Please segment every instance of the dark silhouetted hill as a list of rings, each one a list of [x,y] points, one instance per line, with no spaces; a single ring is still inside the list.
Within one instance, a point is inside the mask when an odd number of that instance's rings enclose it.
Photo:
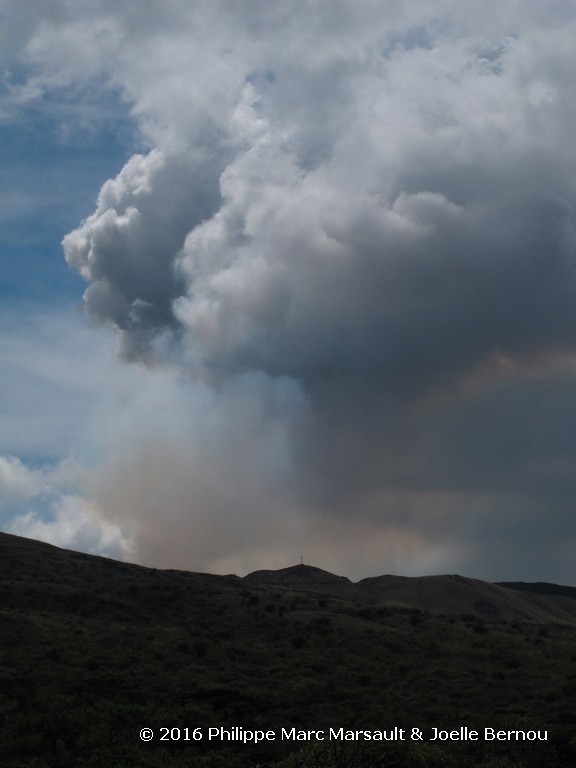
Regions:
[[[244,580],[250,583],[324,595],[362,605],[385,606],[420,610],[437,614],[458,615],[467,614],[480,617],[548,623],[553,622],[576,624],[576,588],[540,583],[531,585],[520,582],[493,584],[457,575],[446,575],[422,577],[407,577],[388,575],[364,579],[354,584],[348,579],[308,565],[297,565],[274,571],[266,570],[256,571],[246,576]]]
[[[576,764],[576,655],[575,598],[564,592],[502,586],[456,576],[409,578],[385,575],[356,583],[306,564],[276,571],[258,571],[244,578],[148,568],[70,551],[27,539],[0,533],[0,765],[4,768],[235,768],[260,765],[270,768],[380,768],[384,766],[462,768],[569,768]],[[547,729],[550,739],[541,743],[384,743],[276,740],[259,744],[207,738],[208,727],[256,729],[380,729],[394,727],[453,727]],[[149,744],[139,738],[141,727],[151,728],[155,736]],[[186,737],[199,727],[202,739]]]

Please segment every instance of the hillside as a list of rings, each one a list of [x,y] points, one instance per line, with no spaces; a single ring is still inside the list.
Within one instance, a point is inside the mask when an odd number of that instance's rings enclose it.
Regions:
[[[467,614],[481,618],[544,623],[563,623],[576,625],[576,588],[540,583],[532,585],[520,582],[493,584],[456,575],[417,577],[405,577],[388,575],[364,579],[354,584],[349,579],[306,565],[297,565],[276,571],[257,571],[247,575],[244,580],[255,585],[285,588],[296,591],[315,593],[367,606],[382,606],[421,610],[436,614],[457,615]]]
[[[569,624],[543,622],[547,602],[533,621],[503,618],[504,610],[525,610],[535,595],[459,577],[434,577],[412,580],[386,576],[357,583],[308,566],[253,574],[243,579],[177,571],[161,571],[63,550],[38,542],[0,534],[0,765],[7,768],[235,768],[262,765],[278,768],[375,768],[396,764],[406,768],[574,766],[576,758],[571,742],[576,736],[576,630]],[[208,728],[281,729],[369,729],[419,726],[429,735],[432,727],[451,728],[463,726],[547,729],[550,740],[540,743],[327,743],[289,739],[255,744],[207,738]],[[503,590],[512,603],[495,603],[500,613],[457,612],[487,594],[494,603]],[[148,744],[138,738],[141,727],[153,728],[156,738]],[[566,595],[536,595],[536,600],[572,600]],[[201,740],[185,739],[186,729],[200,728]],[[385,595],[397,605],[385,605]]]

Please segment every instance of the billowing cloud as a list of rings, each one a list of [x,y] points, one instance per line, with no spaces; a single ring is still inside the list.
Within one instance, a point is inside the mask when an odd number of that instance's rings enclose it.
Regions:
[[[546,534],[550,519],[571,542],[576,532],[570,511],[576,453],[572,424],[576,327],[575,117],[576,15],[565,3],[465,2],[232,2],[135,5],[100,1],[88,15],[65,5],[27,34],[20,63],[29,75],[11,86],[20,102],[93,85],[115,91],[129,105],[144,148],[102,187],[95,211],[63,240],[66,259],[89,282],[84,301],[90,314],[118,330],[123,357],[181,375],[167,387],[179,424],[157,424],[155,399],[146,413],[134,403],[122,429],[108,433],[109,456],[95,471],[91,492],[102,514],[133,529],[142,558],[193,567],[263,566],[307,542],[331,567],[363,557],[372,570],[421,566],[506,578],[506,565],[547,575],[547,561],[557,539]],[[512,548],[519,535],[526,545],[520,552]],[[530,547],[546,540],[539,556]]]
[[[107,521],[83,498],[63,495],[53,504],[49,515],[28,511],[13,517],[6,530],[10,533],[47,542],[60,547],[123,560],[132,558],[132,543],[119,527]]]
[[[108,181],[101,190],[96,211],[79,230],[67,236],[64,248],[69,262],[92,284],[85,294],[85,302],[90,312],[98,318],[112,320],[117,328],[122,329],[125,351],[128,357],[143,357],[158,331],[175,325],[172,304],[184,291],[183,279],[174,269],[174,254],[178,252],[191,225],[208,217],[215,207],[217,201],[215,192],[218,168],[207,167],[204,161],[193,162],[182,156],[165,157],[160,152],[152,151],[146,156],[133,156],[116,179]]]

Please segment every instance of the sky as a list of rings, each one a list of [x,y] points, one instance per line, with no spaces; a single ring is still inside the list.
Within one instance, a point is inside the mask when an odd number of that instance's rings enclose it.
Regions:
[[[455,573],[484,579],[576,583],[576,4],[563,0],[200,0],[0,0],[0,529],[74,549],[162,568],[236,574],[305,562],[354,579],[390,573],[408,575]]]

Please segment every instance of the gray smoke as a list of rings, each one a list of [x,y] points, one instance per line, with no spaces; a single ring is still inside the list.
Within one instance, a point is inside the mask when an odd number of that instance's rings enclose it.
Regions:
[[[445,562],[495,574],[516,558],[508,547],[521,519],[527,544],[541,540],[549,518],[574,534],[570,513],[576,440],[565,424],[573,422],[573,363],[576,350],[575,89],[574,12],[558,3],[424,2],[303,2],[167,3],[166,15],[153,21],[129,3],[124,17],[103,1],[100,14],[117,41],[105,66],[94,54],[83,66],[106,75],[129,103],[151,150],[135,157],[102,189],[95,212],[63,241],[67,261],[90,282],[84,298],[89,313],[117,328],[125,357],[180,368],[188,377],[213,387],[230,417],[230,436],[239,434],[229,404],[240,383],[253,382],[259,397],[288,388],[299,397],[277,401],[284,441],[281,502],[319,527],[327,520],[344,542],[346,524],[418,539],[414,550],[444,545],[452,552]],[[257,419],[241,427],[250,482],[234,481],[223,426],[210,464],[221,485],[196,505],[215,522],[211,542],[224,532],[233,506],[252,502],[262,522],[275,494],[254,501],[253,488],[265,483],[259,467],[265,404]],[[32,52],[55,78],[67,70],[66,48],[56,57],[47,54],[79,20],[45,26]],[[196,493],[185,478],[202,464],[181,444],[177,528],[186,527],[186,501]],[[481,548],[493,540],[500,542],[495,565]],[[141,514],[141,502],[125,506],[127,519]],[[518,553],[518,569],[530,559]]]

